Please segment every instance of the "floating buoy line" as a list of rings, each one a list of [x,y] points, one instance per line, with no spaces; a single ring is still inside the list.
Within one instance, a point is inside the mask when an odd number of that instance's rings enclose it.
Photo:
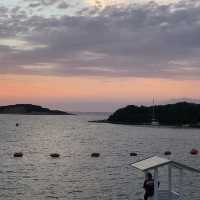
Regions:
[[[198,155],[199,153],[198,149],[193,148],[189,153],[192,155]],[[24,156],[23,152],[15,152],[13,155],[13,157],[22,157]],[[60,154],[58,153],[52,153],[48,155],[52,158],[59,158],[60,156]],[[100,157],[100,153],[96,152],[95,153],[91,153],[90,157],[94,158],[98,158]],[[133,152],[129,153],[130,158],[131,157],[135,157],[138,156],[138,153],[134,152]],[[172,155],[172,152],[170,151],[165,151],[164,154],[165,155],[167,156]]]

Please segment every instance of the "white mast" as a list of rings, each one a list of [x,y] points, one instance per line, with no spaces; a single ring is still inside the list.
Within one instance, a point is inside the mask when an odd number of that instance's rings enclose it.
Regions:
[[[155,113],[155,101],[153,96],[153,104],[152,117],[152,121],[151,125],[154,126],[158,126],[159,124],[160,123],[156,120]]]

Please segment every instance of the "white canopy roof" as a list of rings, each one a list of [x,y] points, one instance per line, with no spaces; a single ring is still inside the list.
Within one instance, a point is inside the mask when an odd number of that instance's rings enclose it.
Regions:
[[[166,164],[170,163],[171,161],[167,159],[156,156],[152,157],[151,157],[147,159],[137,162],[132,164],[132,166],[143,171],[149,170],[153,168],[159,167]]]
[[[169,160],[165,158],[157,157],[159,156],[153,156],[155,157],[151,157],[135,163],[134,163],[130,165],[138,169],[143,171],[147,171],[155,168],[162,167],[162,166],[171,164],[173,167],[177,168],[184,169],[195,172],[200,173],[200,170],[192,168],[192,167],[187,166],[180,163]]]

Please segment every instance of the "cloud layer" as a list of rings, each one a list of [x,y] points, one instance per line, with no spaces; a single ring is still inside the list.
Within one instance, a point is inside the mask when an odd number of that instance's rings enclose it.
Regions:
[[[143,5],[115,6],[114,5],[100,9],[97,7],[86,7],[78,11],[73,15],[66,11],[74,8],[65,1],[37,0],[30,2],[29,6],[32,10],[44,7],[50,6],[57,9],[54,16],[48,16],[29,13],[20,7],[10,10],[4,6],[0,8],[0,73],[21,74],[55,75],[59,76],[78,75],[128,76],[139,77],[185,78],[194,79],[199,79],[200,71],[200,6],[199,0],[182,1],[178,3],[167,5],[159,5],[155,3],[151,3]],[[65,10],[67,14],[57,15],[60,10]]]

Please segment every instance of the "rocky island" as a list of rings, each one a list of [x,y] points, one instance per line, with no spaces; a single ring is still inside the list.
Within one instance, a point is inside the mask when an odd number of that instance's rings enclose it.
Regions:
[[[187,127],[196,127],[200,128],[200,104],[191,103],[185,102],[179,102],[179,103],[163,105],[149,106],[140,106],[130,105],[120,109],[115,112],[111,115],[110,114],[109,118],[106,120],[101,121],[104,122],[119,124],[145,125],[152,125],[152,120],[156,121],[158,125],[176,126]]]
[[[15,114],[32,115],[69,115],[72,114],[67,112],[56,110],[51,110],[47,108],[42,107],[37,105],[27,104],[15,104],[17,105],[0,106],[0,114]]]

